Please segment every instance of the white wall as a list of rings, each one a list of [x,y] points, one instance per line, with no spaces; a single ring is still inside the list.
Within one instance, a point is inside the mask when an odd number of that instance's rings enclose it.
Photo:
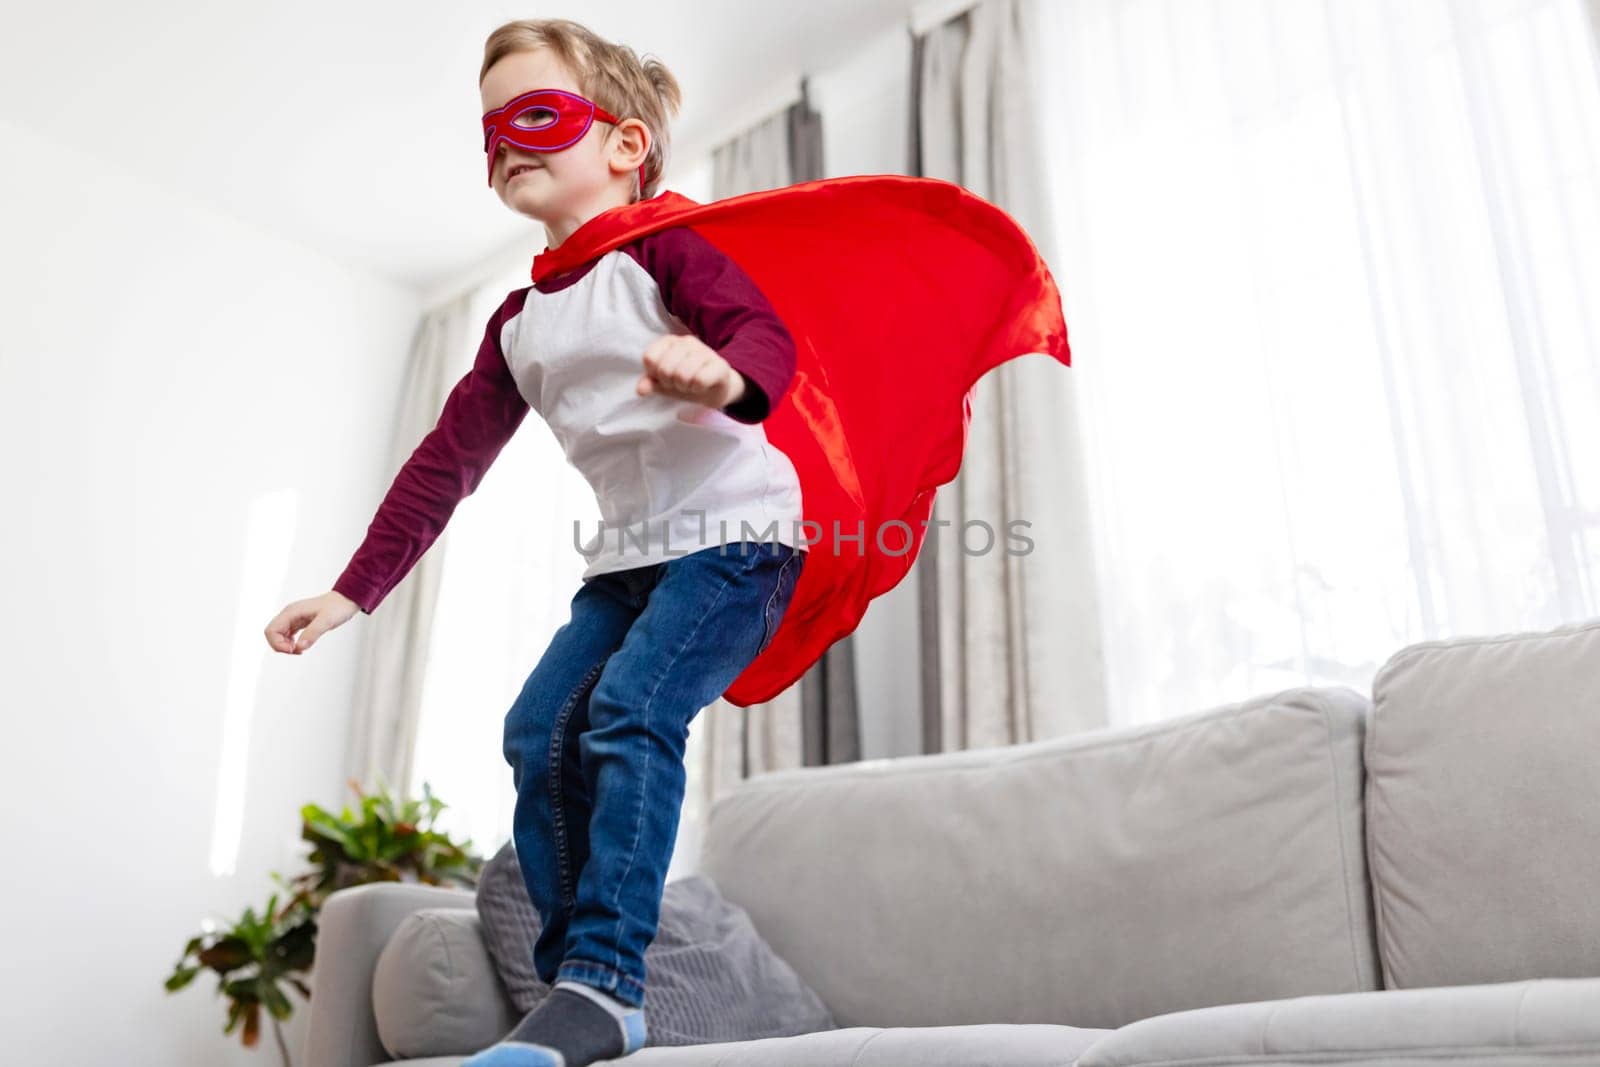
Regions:
[[[356,545],[391,473],[382,468],[417,296],[171,195],[117,169],[115,158],[0,122],[0,534],[5,739],[0,744],[0,778],[6,786],[9,858],[0,910],[0,1013],[8,1063],[277,1064],[269,1032],[253,1054],[220,1033],[226,1014],[211,971],[174,996],[161,985],[203,917],[234,918],[246,903],[264,907],[273,871],[298,872],[299,806],[344,804],[340,765],[360,627],[337,630],[302,658],[270,654],[260,630],[285,601],[326,590]],[[297,1051],[306,1013],[299,999],[288,1037]],[[253,502],[260,500],[254,554],[247,560]]]
[[[906,174],[909,164],[911,38],[904,25],[862,42],[841,64],[812,74],[809,89],[812,104],[822,115],[825,172],[828,178],[856,174]],[[921,696],[917,566],[897,586],[871,602],[855,634],[863,758],[879,758],[921,752]]]

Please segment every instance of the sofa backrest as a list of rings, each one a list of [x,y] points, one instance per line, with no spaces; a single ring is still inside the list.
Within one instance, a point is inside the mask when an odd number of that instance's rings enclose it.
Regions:
[[[1395,653],[1374,676],[1372,720],[1366,746],[1369,851],[1384,983],[1394,987],[1443,986],[1600,975],[1600,619],[1544,631],[1422,642]]]
[[[1379,983],[1363,846],[1361,749],[1369,703],[1364,695],[1343,687],[1294,689],[1150,725],[1104,730],[1019,745],[771,772],[752,778],[712,805],[699,869],[748,912],[763,937],[819,992],[841,1026],[915,1026],[1007,1021],[1114,1027],[1157,1013],[1241,1001],[1374,989]]]

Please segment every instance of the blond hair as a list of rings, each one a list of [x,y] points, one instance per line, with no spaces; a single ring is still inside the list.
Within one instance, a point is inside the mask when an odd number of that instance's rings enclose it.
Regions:
[[[650,130],[651,142],[644,164],[644,180],[636,190],[636,200],[654,195],[667,162],[670,139],[669,118],[679,112],[682,92],[676,79],[658,58],[640,58],[631,48],[604,40],[586,27],[566,18],[516,20],[499,26],[487,37],[479,81],[480,85],[494,64],[509,54],[548,47],[573,74],[584,95],[620,119],[637,118]]]

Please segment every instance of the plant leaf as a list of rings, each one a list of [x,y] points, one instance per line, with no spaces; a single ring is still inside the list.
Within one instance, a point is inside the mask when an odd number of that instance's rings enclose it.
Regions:
[[[191,966],[178,968],[172,975],[167,978],[164,984],[167,992],[175,992],[190,984],[203,968],[198,966]]]
[[[252,1048],[256,1047],[259,1041],[260,1027],[260,1001],[252,1001],[244,1008],[244,1027],[242,1035],[242,1041],[245,1046]]]
[[[289,1018],[293,1010],[291,1002],[273,980],[265,978],[258,981],[261,999],[275,1019],[284,1020]]]
[[[231,935],[223,938],[211,946],[200,951],[198,955],[201,964],[222,974],[247,965],[254,960],[249,944],[242,937]]]

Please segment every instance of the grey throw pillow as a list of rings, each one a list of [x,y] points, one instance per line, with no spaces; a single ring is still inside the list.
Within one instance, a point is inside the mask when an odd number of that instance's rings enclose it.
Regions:
[[[696,874],[669,882],[664,888],[657,935],[645,952],[647,1045],[689,1045],[790,1036],[838,1027],[817,993],[761,939],[745,911],[724,898],[710,878]],[[526,890],[512,841],[508,841],[481,871],[476,893],[477,908],[489,953],[516,1009],[526,1014],[551,991],[533,970],[533,948],[542,925]]]

